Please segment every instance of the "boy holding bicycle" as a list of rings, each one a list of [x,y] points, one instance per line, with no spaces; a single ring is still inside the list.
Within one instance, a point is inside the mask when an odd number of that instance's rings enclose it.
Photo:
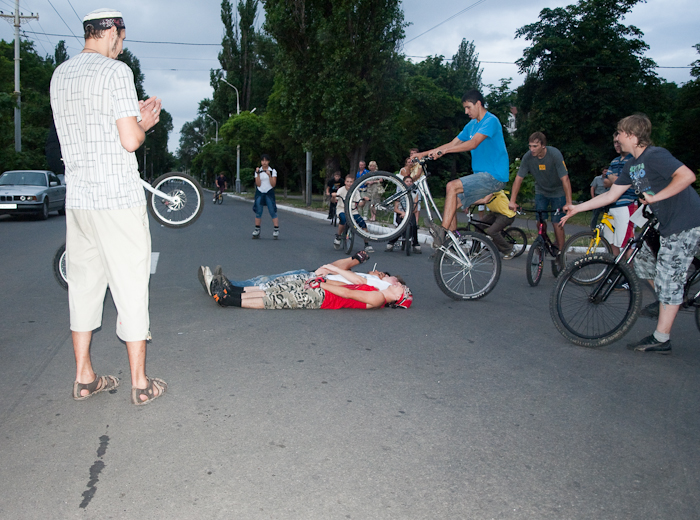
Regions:
[[[660,247],[656,257],[645,243],[634,261],[635,272],[640,278],[649,280],[654,287],[659,303],[659,314],[655,333],[627,346],[632,351],[671,354],[670,331],[684,297],[683,290],[687,271],[700,245],[700,197],[691,186],[696,180],[695,173],[664,149],[651,145],[651,123],[647,116],[639,114],[624,118],[618,124],[618,139],[622,151],[631,153],[633,157],[625,165],[618,178],[608,192],[577,206],[569,204],[564,208],[567,214],[562,221],[577,213],[612,204],[617,200],[632,186],[639,195],[641,204],[649,204],[659,221]]]
[[[338,231],[334,239],[334,247],[339,250],[341,243],[341,238],[344,232],[347,224],[345,212],[345,201],[349,191],[353,184],[355,178],[352,174],[348,174],[345,178],[344,186],[339,189],[336,193],[338,204],[337,213],[339,222]],[[361,229],[366,229],[366,223],[356,208],[361,207],[370,199],[364,196],[361,200],[358,192],[356,200],[351,203],[351,212],[352,216]],[[374,250],[365,239],[364,244],[364,250],[369,253],[373,253]]]

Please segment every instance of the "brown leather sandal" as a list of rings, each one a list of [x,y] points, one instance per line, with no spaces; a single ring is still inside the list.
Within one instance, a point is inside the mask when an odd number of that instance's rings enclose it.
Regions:
[[[139,406],[146,405],[164,394],[167,388],[167,383],[161,379],[157,378],[151,378],[147,377],[148,384],[146,388],[140,389],[132,386],[131,399],[132,404]],[[159,391],[158,395],[154,395],[154,387]],[[141,400],[141,396],[146,396],[147,400]]]
[[[114,389],[118,387],[120,383],[119,379],[112,375],[102,376],[96,375],[95,379],[92,383],[84,384],[74,381],[73,392],[73,400],[84,400],[89,398],[98,393],[105,391]],[[81,395],[82,390],[88,390],[88,394],[84,395]]]

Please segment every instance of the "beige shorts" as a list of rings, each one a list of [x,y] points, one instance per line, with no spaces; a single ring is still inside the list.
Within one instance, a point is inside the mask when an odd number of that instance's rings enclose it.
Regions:
[[[151,264],[151,240],[146,205],[122,210],[66,210],[66,266],[69,289],[70,327],[72,331],[81,332],[91,331],[101,326],[104,300],[107,287],[109,287],[117,310],[116,335],[124,341],[141,341],[149,338],[149,284]]]

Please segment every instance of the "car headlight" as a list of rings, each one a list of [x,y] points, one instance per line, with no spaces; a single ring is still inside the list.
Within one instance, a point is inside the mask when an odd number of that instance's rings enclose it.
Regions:
[[[38,197],[34,196],[20,196],[20,201],[36,201]]]

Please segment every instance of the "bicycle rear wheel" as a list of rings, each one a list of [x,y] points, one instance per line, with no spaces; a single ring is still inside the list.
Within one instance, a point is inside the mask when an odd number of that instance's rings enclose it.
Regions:
[[[502,235],[506,242],[513,247],[515,251],[514,258],[523,254],[527,247],[527,236],[522,229],[515,227],[510,227],[502,231]]]
[[[545,253],[545,245],[541,237],[538,236],[532,244],[526,260],[526,272],[528,283],[533,287],[538,285],[542,277]]]
[[[54,256],[53,262],[53,266],[54,276],[57,281],[62,288],[66,290],[68,289],[67,277],[66,264],[66,255],[65,251],[66,247],[64,242],[64,244],[58,248]]]
[[[202,190],[198,182],[187,174],[171,172],[163,175],[154,181],[153,187],[158,190],[175,199],[175,204],[149,191],[147,196],[148,208],[155,219],[165,226],[175,228],[188,226],[198,219],[203,209],[203,199]]]
[[[580,232],[571,236],[566,242],[562,254],[564,268],[580,258],[594,254],[612,254],[612,248],[608,241],[601,235],[598,242],[596,238],[597,234],[596,231],[591,230]],[[589,283],[593,283],[599,279],[602,275],[603,271],[596,273],[590,268],[586,270],[577,272],[573,281],[584,284]],[[579,278],[585,275],[588,278]]]
[[[353,248],[354,242],[354,232],[351,227],[347,226],[344,235],[344,241],[343,246],[345,254],[350,254]]]
[[[641,283],[628,265],[623,263],[616,264],[613,256],[605,254],[592,254],[581,258],[570,264],[558,279],[550,299],[550,313],[557,329],[566,338],[574,344],[587,347],[598,347],[607,345],[623,337],[634,324],[641,310]],[[597,283],[581,284],[576,278],[591,278],[589,271],[595,273],[604,272]],[[621,283],[628,283],[629,289],[620,288]]]
[[[500,254],[491,240],[484,235],[473,232],[465,232],[460,236],[459,246],[469,259],[471,265],[465,265],[461,255],[456,249],[455,243],[451,241],[447,243],[437,251],[434,266],[434,275],[439,288],[448,296],[456,300],[475,300],[485,296],[494,289],[500,276],[501,264]]]
[[[363,199],[368,196],[368,187],[375,183],[379,185],[379,201],[374,205],[376,214],[374,222],[367,222],[367,228],[363,229],[356,223],[354,218],[348,217],[348,222],[359,236],[369,240],[382,241],[387,241],[402,235],[408,223],[408,219],[403,219],[398,225],[394,225],[394,207],[397,202],[409,216],[413,210],[413,198],[405,185],[400,178],[393,174],[386,172],[377,172],[373,174],[365,175],[355,181],[348,194],[345,201],[345,212],[348,216],[358,214],[359,210],[369,203]]]

